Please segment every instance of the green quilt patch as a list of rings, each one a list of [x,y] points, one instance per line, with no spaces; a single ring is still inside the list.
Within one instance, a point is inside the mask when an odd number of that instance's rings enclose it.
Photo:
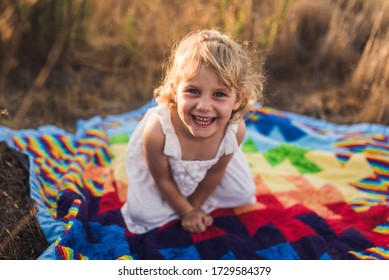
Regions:
[[[242,146],[242,151],[246,153],[253,152],[258,152],[258,150],[253,139],[250,137],[245,141],[244,142]]]
[[[266,158],[270,165],[275,166],[279,164],[286,159],[289,159],[292,164],[298,169],[301,174],[314,173],[320,172],[322,169],[313,162],[305,158],[305,154],[310,151],[310,149],[306,149],[299,147],[287,144],[281,144],[281,145],[270,150],[264,153],[264,157]]]

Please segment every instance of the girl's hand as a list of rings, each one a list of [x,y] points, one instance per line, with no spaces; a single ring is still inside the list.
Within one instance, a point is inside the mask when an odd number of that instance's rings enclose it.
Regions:
[[[209,215],[205,214],[202,210],[196,208],[191,211],[183,216],[181,219],[181,224],[183,228],[184,229],[189,231],[192,233],[200,233],[205,231],[213,222],[213,218]]]

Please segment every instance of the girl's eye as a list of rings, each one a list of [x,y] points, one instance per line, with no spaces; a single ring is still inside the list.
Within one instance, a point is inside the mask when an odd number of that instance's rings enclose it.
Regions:
[[[214,93],[214,96],[217,97],[222,97],[226,96],[226,94],[222,92],[218,92]]]
[[[199,94],[199,91],[196,89],[189,89],[188,92],[194,94]]]

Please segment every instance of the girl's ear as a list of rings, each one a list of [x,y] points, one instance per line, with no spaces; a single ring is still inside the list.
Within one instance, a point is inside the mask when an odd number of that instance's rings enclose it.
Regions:
[[[242,105],[243,97],[243,93],[241,92],[237,92],[236,94],[236,98],[233,108],[234,111],[238,110],[241,105]]]
[[[176,104],[177,102],[177,92],[175,87],[173,83],[170,83],[171,95],[171,96],[173,99]]]

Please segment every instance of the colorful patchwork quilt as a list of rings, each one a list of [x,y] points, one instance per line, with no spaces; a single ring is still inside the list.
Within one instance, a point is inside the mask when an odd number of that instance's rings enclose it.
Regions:
[[[249,161],[256,186],[257,204],[230,209],[218,209],[212,213],[215,222],[206,232],[195,235],[181,229],[179,221],[174,221],[140,236],[126,231],[119,209],[126,198],[127,178],[124,169],[124,154],[131,134],[147,109],[156,104],[151,102],[136,110],[125,114],[104,117],[97,116],[88,120],[78,120],[76,133],[70,133],[54,126],[44,126],[37,129],[15,130],[0,126],[0,141],[4,141],[8,146],[27,155],[29,160],[31,197],[35,200],[38,209],[37,218],[50,246],[38,259],[182,259],[186,260],[209,259],[258,259],[291,260],[306,259],[317,260],[340,259],[389,259],[389,127],[372,124],[339,125],[270,108],[262,108],[247,116],[247,132],[242,148]]]

